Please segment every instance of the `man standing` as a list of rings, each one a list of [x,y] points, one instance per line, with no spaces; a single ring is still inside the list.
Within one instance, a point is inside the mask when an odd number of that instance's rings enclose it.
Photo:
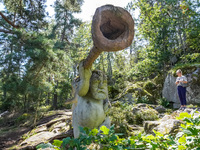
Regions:
[[[178,92],[178,94],[181,104],[181,108],[180,108],[181,110],[185,108],[186,106],[186,91],[187,79],[186,77],[182,75],[182,72],[179,68],[176,72],[177,76],[178,76],[175,83],[176,83]]]

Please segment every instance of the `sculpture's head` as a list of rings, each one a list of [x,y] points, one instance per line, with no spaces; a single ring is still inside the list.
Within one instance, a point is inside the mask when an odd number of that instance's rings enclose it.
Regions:
[[[90,85],[89,92],[94,99],[99,100],[103,100],[107,98],[108,96],[107,81],[106,75],[101,71],[97,70],[99,71],[92,71],[92,75],[90,81]]]

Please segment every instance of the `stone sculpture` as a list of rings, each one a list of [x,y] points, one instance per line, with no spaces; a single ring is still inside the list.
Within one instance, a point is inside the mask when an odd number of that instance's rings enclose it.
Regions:
[[[79,68],[79,77],[75,79],[74,83],[73,83],[75,91],[75,98],[71,100],[74,103],[72,108],[73,112],[73,119],[72,124],[75,138],[78,138],[80,134],[79,127],[87,127],[91,129],[100,127],[100,126],[104,125],[109,128],[110,124],[110,120],[107,114],[109,103],[108,96],[107,83],[106,76],[100,71],[91,71],[92,64],[102,51],[106,51],[108,52],[113,51],[117,51],[122,50],[128,47],[132,43],[134,35],[134,22],[131,16],[127,11],[120,7],[116,7],[112,5],[105,5],[97,9],[93,17],[92,28],[92,37],[94,45],[86,59],[80,63]]]
[[[86,69],[83,67],[83,63],[80,63],[79,70],[79,72],[80,78],[76,79],[77,81],[75,82],[79,82],[79,86],[77,88],[77,102],[73,107],[73,120],[72,124],[75,138],[78,138],[80,133],[79,131],[79,127],[87,127],[91,129],[96,128],[97,128],[102,125],[106,125],[109,129],[110,125],[110,120],[108,116],[107,118],[106,112],[107,114],[109,103],[108,98],[107,81],[106,76],[100,71],[91,71],[91,68]]]

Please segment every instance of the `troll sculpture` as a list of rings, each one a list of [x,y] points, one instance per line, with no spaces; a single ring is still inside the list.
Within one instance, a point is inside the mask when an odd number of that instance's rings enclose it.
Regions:
[[[107,126],[109,128],[110,124],[110,120],[107,114],[109,103],[108,97],[107,82],[105,74],[100,71],[91,71],[92,64],[100,54],[102,51],[111,52],[122,50],[130,46],[133,40],[134,34],[134,22],[129,12],[120,7],[116,7],[112,5],[105,5],[96,9],[96,11],[93,17],[92,26],[92,37],[94,45],[91,50],[87,58],[80,63],[79,68],[79,77],[75,79],[73,85],[75,97],[70,101],[74,103],[72,108],[73,112],[73,119],[72,123],[74,135],[75,138],[78,138],[80,134],[79,127],[87,127],[91,129],[98,128],[103,125]]]

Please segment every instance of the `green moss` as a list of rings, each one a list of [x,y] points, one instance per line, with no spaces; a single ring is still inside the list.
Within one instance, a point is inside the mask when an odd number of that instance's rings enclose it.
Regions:
[[[120,102],[116,102],[110,109],[109,111],[109,115],[111,119],[112,124],[115,124],[115,129],[116,133],[122,133],[126,136],[131,135],[129,134],[133,131],[130,131],[129,124],[134,124],[135,120],[135,116],[132,112],[131,110],[132,110],[133,105],[124,104]]]
[[[136,111],[135,117],[136,115],[135,120],[136,118],[136,124],[143,124],[143,122],[148,120],[149,121],[157,120],[158,118],[158,112],[156,110],[148,108],[144,109],[142,109],[137,112]]]
[[[150,97],[152,96],[151,93],[149,93],[146,89],[145,90],[142,86],[138,85],[142,83],[135,83],[137,84],[132,84],[134,85],[130,86],[127,88],[121,93],[116,96],[113,100],[113,101],[118,100],[125,96],[126,94],[131,93],[133,94],[133,97],[137,98],[135,99],[140,98],[146,95]]]
[[[169,71],[169,73],[170,73],[174,76],[176,76],[176,71],[179,69],[181,69],[184,75],[185,74],[191,73],[194,72],[198,67],[199,69],[200,65],[199,63],[190,64],[192,63],[189,63],[185,64],[178,64]]]
[[[144,83],[143,88],[145,89],[149,89],[156,88],[156,87],[155,83],[151,80],[148,80]]]
[[[111,123],[114,124],[115,124],[115,129],[116,133],[122,133],[126,136],[129,136],[135,134],[135,130],[134,130],[129,126],[132,125],[141,125],[144,121],[149,120],[157,120],[158,118],[158,112],[155,110],[147,106],[147,107],[139,109],[137,112],[133,113],[133,110],[134,106],[137,110],[137,105],[131,105],[126,103],[124,104],[121,102],[117,102],[110,108],[109,113],[109,115],[111,119]]]

